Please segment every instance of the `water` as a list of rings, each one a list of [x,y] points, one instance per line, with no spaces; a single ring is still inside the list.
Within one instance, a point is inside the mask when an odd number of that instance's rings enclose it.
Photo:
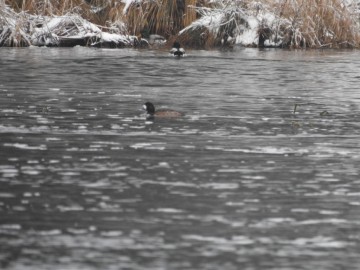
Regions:
[[[178,60],[170,57],[163,51],[148,51],[75,48],[71,49],[48,48],[0,49],[0,269],[87,269],[227,269],[274,269],[278,270],[299,269],[359,269],[360,231],[360,163],[359,87],[360,53],[356,51],[299,51],[239,49],[229,52],[207,51],[190,51],[188,57]],[[146,120],[141,107],[149,99],[159,108],[169,107],[186,113],[183,118]]]

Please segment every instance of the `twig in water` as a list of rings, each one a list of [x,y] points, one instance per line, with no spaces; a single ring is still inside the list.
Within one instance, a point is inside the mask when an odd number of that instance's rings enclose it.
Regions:
[[[298,105],[299,104],[295,103],[293,113],[294,115],[296,112],[296,110]]]

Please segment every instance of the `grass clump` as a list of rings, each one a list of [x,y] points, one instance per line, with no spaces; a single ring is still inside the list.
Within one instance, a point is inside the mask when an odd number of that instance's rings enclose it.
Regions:
[[[19,47],[30,46],[31,42],[29,38],[29,33],[30,28],[29,17],[25,12],[17,13],[10,8],[4,5],[6,4],[0,2],[0,46],[4,46]]]
[[[210,6],[193,7],[199,15],[201,17],[179,33],[179,37],[183,40],[185,44],[196,44],[206,48],[223,45],[227,42],[232,45],[235,41],[235,38],[244,34],[245,30],[249,29],[250,21],[249,5],[251,1],[236,1],[225,0],[221,1],[213,1]],[[195,37],[196,41],[191,40]]]
[[[125,11],[125,18],[129,31],[134,35],[140,35],[146,37],[150,34],[159,34],[164,36],[167,38],[176,34],[183,28],[192,22],[196,17],[196,12],[188,6],[195,6],[200,1],[194,0],[144,0],[139,3],[135,2]]]
[[[299,48],[318,48],[327,47],[331,48],[354,47],[359,47],[360,40],[358,18],[353,11],[355,11],[355,7],[345,5],[344,1],[338,0],[283,0],[272,6],[277,12],[279,24],[277,29],[273,32],[281,35],[286,38],[281,45]]]
[[[80,0],[62,0],[58,1],[52,0],[45,1],[37,0],[6,0],[5,3],[16,11],[25,11],[30,14],[46,16],[60,16],[65,14],[71,11],[81,13],[82,13],[90,8],[86,1]]]

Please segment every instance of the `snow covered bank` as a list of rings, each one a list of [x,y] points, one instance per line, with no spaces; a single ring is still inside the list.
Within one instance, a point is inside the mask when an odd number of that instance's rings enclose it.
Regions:
[[[180,39],[186,44],[194,45],[200,47],[208,47],[238,44],[244,46],[275,47],[291,47],[314,48],[329,47],[333,48],[342,47],[360,47],[360,35],[358,1],[346,0],[261,0],[257,1],[243,0],[234,1],[226,0],[212,0],[212,7],[194,7],[201,17],[179,33]]]
[[[147,46],[147,41],[139,39],[135,36],[127,35],[119,33],[112,33],[104,31],[94,24],[84,19],[79,14],[69,14],[62,16],[37,16],[28,14],[24,12],[17,13],[5,5],[4,9],[0,10],[0,46],[55,46],[66,47],[80,45],[84,46],[105,47],[124,47]],[[111,31],[113,29],[106,29]]]
[[[124,35],[115,33],[110,33],[102,31],[99,27],[85,20],[78,15],[74,14],[75,15],[70,15],[54,17],[43,17],[41,22],[38,21],[31,34],[31,44],[37,46],[73,46],[77,45],[103,47],[123,47],[136,46],[139,41],[135,36]]]
[[[45,4],[39,0],[22,1],[22,7],[16,9],[17,2],[10,7],[5,5],[4,0],[0,0],[0,46],[73,46],[77,45],[103,47],[131,47],[164,44],[164,35],[170,44],[176,39],[180,40],[186,47],[209,48],[220,46],[230,47],[236,44],[244,46],[263,47],[319,48],[360,47],[360,17],[359,6],[360,0],[200,0],[135,0],[105,1],[95,6],[88,4],[96,2],[85,0],[79,0],[55,15],[54,11],[60,11],[55,6],[60,1],[50,0],[45,2],[53,6],[50,12],[40,9],[30,12],[24,12],[26,3]]]

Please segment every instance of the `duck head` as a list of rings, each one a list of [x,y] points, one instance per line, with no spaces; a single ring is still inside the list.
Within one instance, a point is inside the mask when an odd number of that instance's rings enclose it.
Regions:
[[[151,115],[153,115],[155,113],[155,109],[154,105],[150,102],[147,102],[143,104],[143,107],[146,112]]]

